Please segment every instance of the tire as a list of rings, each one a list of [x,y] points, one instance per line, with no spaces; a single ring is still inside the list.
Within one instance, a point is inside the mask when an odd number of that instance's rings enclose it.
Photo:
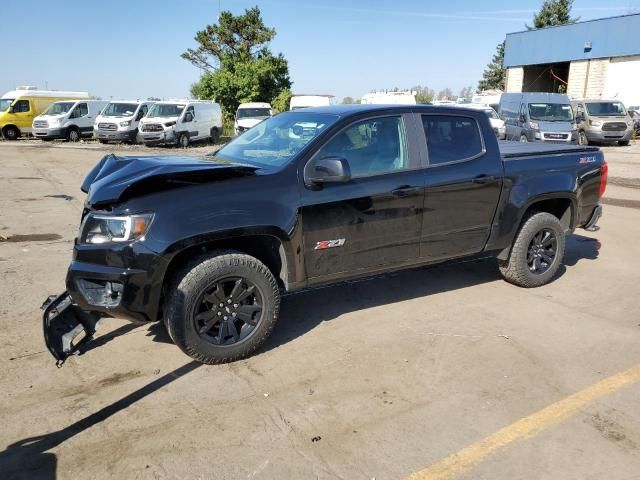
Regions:
[[[76,142],[80,141],[81,137],[80,133],[78,129],[74,127],[70,127],[67,131],[67,137],[68,141],[72,142]]]
[[[129,144],[133,145],[137,144],[138,129],[136,128],[130,135],[128,141]]]
[[[183,147],[181,148],[186,148],[188,147],[190,142],[189,135],[186,133],[182,133],[178,138],[178,146]]]
[[[220,136],[219,131],[216,127],[213,127],[210,132],[210,142],[213,144],[217,144],[219,140]]]
[[[499,261],[498,265],[501,273],[505,280],[520,287],[529,288],[542,286],[552,281],[555,277],[563,261],[565,250],[565,235],[564,230],[558,218],[548,212],[533,212],[525,218],[514,240],[509,257],[507,261]],[[536,272],[532,270],[531,262],[535,268],[536,261],[532,253],[541,251],[537,246],[543,238],[548,246],[549,238],[544,236],[547,232],[555,236],[555,252],[550,262],[539,256],[537,263],[540,267],[548,266]],[[543,247],[542,251],[549,259],[551,250]]]
[[[625,140],[627,141],[619,141],[618,144],[620,146],[628,146],[630,142],[628,141],[630,140]]]
[[[108,142],[108,140],[104,139],[99,139],[99,141],[98,139],[99,143],[103,144],[107,144]]]
[[[580,131],[578,134],[578,144],[581,145],[585,145],[585,146],[589,145],[589,141],[584,131]]]
[[[526,135],[522,134],[521,135],[519,141],[523,143],[527,143],[529,141]]]
[[[17,140],[20,136],[20,132],[18,128],[14,126],[10,125],[11,126],[6,126],[3,130],[3,135],[6,140]]]
[[[207,364],[217,364],[235,361],[249,356],[264,343],[271,333],[278,319],[280,302],[280,292],[275,278],[264,264],[252,256],[232,251],[218,251],[199,257],[185,267],[175,278],[166,299],[164,320],[170,337],[179,348],[196,361]],[[235,294],[238,281],[240,286]],[[235,303],[233,298],[240,300]]]

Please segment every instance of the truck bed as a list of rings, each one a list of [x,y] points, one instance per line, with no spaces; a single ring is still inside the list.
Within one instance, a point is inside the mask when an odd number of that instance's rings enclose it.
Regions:
[[[499,147],[503,159],[508,159],[520,157],[528,157],[542,155],[548,155],[568,153],[586,153],[598,151],[598,147],[594,147],[577,145],[571,145],[543,143],[529,143],[510,141],[498,141]]]

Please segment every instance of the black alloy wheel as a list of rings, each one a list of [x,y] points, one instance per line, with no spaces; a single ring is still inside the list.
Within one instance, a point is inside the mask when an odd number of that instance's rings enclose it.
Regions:
[[[238,344],[250,338],[263,318],[263,296],[258,287],[247,279],[238,277],[228,277],[215,282],[202,293],[196,303],[192,317],[195,329],[203,340],[217,346],[229,346]]]
[[[556,256],[557,240],[553,230],[545,228],[538,232],[532,239],[529,245],[527,253],[527,263],[532,274],[540,275],[546,272],[552,266]]]

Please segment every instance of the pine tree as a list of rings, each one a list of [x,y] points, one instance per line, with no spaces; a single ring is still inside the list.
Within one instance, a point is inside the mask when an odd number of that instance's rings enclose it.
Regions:
[[[503,90],[505,81],[505,70],[503,66],[505,42],[504,41],[497,45],[495,54],[483,73],[483,77],[478,84],[478,89],[481,91],[491,89],[498,89]]]
[[[572,6],[574,0],[545,0],[540,10],[533,18],[533,26],[526,25],[526,29],[530,30],[548,27],[576,23],[579,19],[579,17],[572,18],[570,15]]]

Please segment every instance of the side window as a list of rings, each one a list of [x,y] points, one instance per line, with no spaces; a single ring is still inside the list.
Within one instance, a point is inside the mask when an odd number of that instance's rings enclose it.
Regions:
[[[471,159],[484,152],[480,131],[477,122],[473,118],[461,116],[437,115],[422,115],[422,121],[426,136],[430,165],[435,165]]]
[[[72,118],[80,118],[88,114],[88,107],[86,103],[81,103],[76,106],[76,107],[71,117]]]
[[[14,113],[20,113],[29,112],[30,108],[28,100],[18,100],[14,105],[14,110],[13,108]]]
[[[146,105],[142,105],[141,109],[142,115],[143,116],[145,116],[147,114],[148,110],[148,105],[144,104]]]
[[[336,135],[318,152],[316,158],[339,157],[347,160],[351,169],[352,177],[360,177],[369,175],[390,173],[410,168],[408,157],[404,124],[400,116],[395,116],[371,119],[356,123]]]
[[[195,113],[194,108],[193,106],[189,106],[186,111],[183,118],[183,122],[189,122],[193,121],[195,117]]]

